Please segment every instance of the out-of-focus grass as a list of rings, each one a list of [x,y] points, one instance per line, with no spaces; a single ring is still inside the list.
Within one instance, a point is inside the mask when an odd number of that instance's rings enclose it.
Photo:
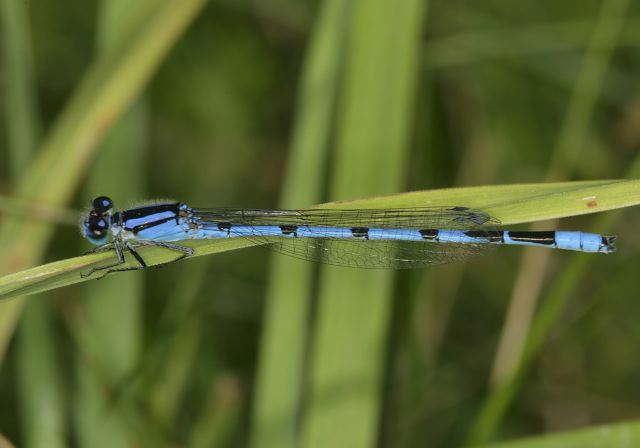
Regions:
[[[96,193],[116,196],[119,209],[145,198],[172,197],[198,206],[303,207],[337,197],[369,199],[321,205],[327,207],[480,206],[508,225],[569,216],[557,226],[619,234],[619,251],[609,257],[549,252],[550,269],[534,288],[544,291],[518,370],[507,384],[487,391],[496,340],[519,265],[518,248],[504,248],[470,265],[398,273],[389,289],[395,300],[366,300],[364,285],[340,303],[323,283],[334,277],[314,265],[278,256],[267,281],[264,250],[244,247],[248,242],[190,242],[200,255],[216,255],[55,290],[81,280],[78,274],[113,259],[112,252],[69,259],[87,249],[76,233],[61,227],[54,237],[45,261],[63,260],[20,271],[41,262],[31,255],[2,273],[1,288],[14,288],[12,294],[52,289],[44,299],[54,311],[45,325],[26,323],[34,350],[19,371],[10,368],[28,352],[18,345],[9,351],[0,374],[0,418],[5,434],[26,445],[40,415],[16,416],[14,409],[23,402],[11,390],[18,377],[32,399],[30,407],[57,418],[40,427],[40,434],[61,427],[59,439],[82,445],[90,443],[80,420],[65,418],[85,409],[94,418],[94,438],[100,429],[105,444],[134,439],[152,445],[241,446],[376,443],[382,446],[459,446],[466,438],[484,403],[499,403],[487,434],[504,439],[638,417],[636,404],[640,397],[631,385],[639,367],[634,343],[640,337],[635,284],[637,212],[616,210],[595,218],[577,216],[637,204],[637,181],[591,181],[541,184],[556,163],[566,179],[637,178],[628,170],[640,144],[638,117],[638,11],[633,3],[625,17],[607,20],[600,6],[614,3],[548,2],[520,5],[515,10],[509,1],[430,2],[426,22],[418,14],[402,14],[403,7],[425,8],[424,3],[267,1],[265,2],[212,1],[162,65],[146,93],[148,142],[120,157],[125,166],[87,166],[89,152],[75,152],[103,133],[100,126],[120,115],[124,97],[139,89],[140,72],[127,70],[148,62],[152,53],[137,50],[135,35],[156,36],[151,43],[165,45],[176,29],[153,21],[162,16],[167,20],[183,20],[169,8],[200,7],[201,2],[139,2],[127,16],[142,26],[124,25],[127,60],[106,56],[95,63],[124,83],[95,78],[89,90],[80,74],[96,53],[105,10],[96,11],[91,1],[30,2],[37,86],[27,94],[39,98],[46,128],[51,129],[58,110],[77,110],[63,120],[63,133],[47,134],[45,142],[68,140],[68,151],[47,159],[34,176],[32,185],[47,191],[9,187],[9,164],[0,163],[1,223],[13,225],[0,241],[1,256],[33,244],[42,255],[41,219],[69,203],[83,178],[91,174],[95,186],[72,201],[77,209]],[[591,431],[514,442],[546,447],[599,436]],[[597,42],[593,38],[598,22],[619,28],[619,38]],[[563,130],[579,129],[569,133],[574,157],[554,155]],[[61,107],[80,79],[87,103]],[[123,283],[146,281],[141,306]],[[170,261],[175,255],[155,248],[142,250],[154,262]],[[563,124],[578,91],[582,104],[572,126]],[[362,343],[362,350],[336,363],[335,353]],[[625,434],[624,424],[593,428],[598,433]],[[57,370],[64,381],[60,397],[50,400]],[[102,307],[87,302],[93,292],[111,296]],[[601,52],[595,78],[584,59]],[[16,312],[0,310],[9,336]],[[90,373],[101,388],[84,388],[79,379]],[[347,384],[358,363],[367,380]],[[18,106],[8,106],[0,119],[9,126]],[[8,64],[3,51],[3,79],[20,67]],[[403,159],[373,173],[380,183],[370,184],[372,167]],[[344,387],[324,395],[327,378]],[[393,78],[412,65],[417,78]],[[366,273],[370,286],[389,274]],[[4,162],[5,127],[0,127],[0,156]],[[393,191],[431,190],[406,194],[370,197]],[[385,135],[405,135],[402,143],[385,141]],[[459,185],[486,185],[470,189],[432,189]],[[105,428],[95,428],[96,415],[105,415]],[[109,113],[97,121],[92,104]],[[410,171],[392,181],[384,177],[392,172]],[[355,162],[345,156],[368,148]],[[360,276],[345,269],[345,283]],[[37,142],[37,132],[22,135]]]
[[[552,52],[565,52],[583,48],[589,45],[590,38],[593,32],[593,21],[588,19],[562,21],[555,23],[546,23],[536,26],[485,30],[435,39],[426,45],[426,56],[424,61],[426,69],[439,69],[503,58],[545,54]],[[623,26],[619,40],[620,45],[636,47],[640,45],[640,22],[638,18],[630,17],[624,19],[618,18],[609,19],[608,26]],[[508,41],[510,45],[503,44]]]
[[[256,392],[252,413],[251,442],[253,447],[294,447],[298,445],[298,420],[303,406],[306,352],[309,334],[307,324],[310,315],[313,286],[313,266],[285,257],[273,257],[270,273],[260,347],[260,354],[255,384]],[[280,203],[281,208],[298,208],[321,201],[329,158],[331,137],[335,124],[335,110],[340,88],[341,73],[344,65],[346,40],[352,4],[339,0],[330,0],[322,3],[307,52],[298,92],[297,115]]]
[[[481,442],[489,438],[500,422],[517,393],[533,361],[540,351],[550,332],[560,317],[561,313],[566,306],[567,299],[578,286],[581,279],[586,275],[592,261],[588,258],[572,255],[561,274],[557,276],[544,293],[542,299],[542,304],[529,330],[521,350],[516,354],[512,370],[495,384],[477,418],[471,432],[471,437]],[[611,232],[620,221],[621,216],[619,212],[601,216],[596,221],[593,227],[594,231]],[[638,177],[640,173],[640,158],[637,158],[629,173],[629,177]]]
[[[40,220],[52,224],[57,224],[63,226],[71,226],[76,227],[78,223],[78,212],[61,208],[52,207],[45,205],[38,205],[31,203],[27,203],[11,197],[6,197],[0,196],[0,213],[3,215],[9,214],[15,217],[20,217],[24,219]]]
[[[535,309],[541,288],[534,285],[541,285],[550,254],[537,255],[528,247],[524,252],[519,274],[516,280],[501,342],[498,347],[495,363],[508,364],[498,378],[494,375],[495,386],[471,431],[470,442],[475,443],[487,442],[503,417],[508,399],[501,392],[509,389],[519,381],[515,377],[527,369],[526,365],[519,366],[519,360],[526,364],[534,352],[541,347],[542,339],[557,318],[564,302],[568,301],[570,291],[575,287],[586,270],[587,260],[580,259],[583,263],[584,268],[568,269],[564,273],[571,272],[575,275],[565,275],[563,279],[573,278],[574,287],[565,282],[561,293],[555,293],[554,300],[549,300],[542,305],[555,311],[542,312],[534,323],[534,329],[529,333],[530,322],[525,313],[514,310]],[[589,153],[584,150],[588,137],[588,131],[598,98],[604,89],[604,79],[621,31],[623,21],[630,3],[626,0],[608,0],[603,3],[598,21],[594,27],[579,75],[576,82],[552,156],[546,179],[553,181],[564,178],[576,169],[580,157],[588,157]],[[495,396],[503,396],[503,407],[491,405],[499,400]],[[526,343],[528,354],[524,354]],[[531,339],[526,342],[527,334]]]
[[[338,107],[340,122],[329,190],[332,198],[345,199],[370,192],[380,194],[401,190],[408,162],[413,99],[417,88],[419,45],[426,3],[419,1],[396,3],[383,0],[367,1],[354,2],[347,36],[346,61],[342,78],[342,97]],[[308,400],[302,423],[301,443],[305,446],[319,447],[340,445],[362,447],[373,445],[379,434],[378,425],[381,409],[385,356],[385,341],[388,334],[393,276],[391,272],[353,271],[330,267],[322,267],[319,286],[319,304],[311,347]],[[349,430],[336,431],[341,427]]]
[[[237,428],[241,412],[242,396],[236,377],[220,375],[212,382],[211,389],[208,393],[199,420],[195,422],[191,434],[189,446],[196,448],[219,447],[229,446],[234,438],[234,432]]]
[[[14,180],[18,178],[26,167],[38,142],[40,131],[40,126],[36,103],[31,32],[28,19],[28,11],[23,2],[12,0],[5,0],[0,5],[0,18],[2,25],[2,31],[4,63],[3,77],[8,88],[4,92],[3,106],[5,110],[8,147],[10,153],[9,162],[10,168],[9,173]]]
[[[46,302],[46,295],[28,303],[20,326],[17,362],[20,416],[24,430],[25,444],[34,447],[42,446],[59,447],[65,446],[66,423],[64,419],[63,395],[57,359],[58,350],[54,343],[50,302]],[[0,3],[0,18],[2,22],[5,63],[6,85],[10,87],[5,96],[5,107],[7,119],[8,148],[10,175],[14,181],[20,178],[32,157],[40,136],[40,119],[35,99],[36,93],[33,64],[33,49],[26,5],[20,1],[8,0]],[[15,200],[12,206],[18,208]]]
[[[571,431],[543,436],[525,438],[508,442],[486,445],[478,445],[487,448],[599,448],[605,446],[623,448],[631,448],[640,444],[640,422],[634,421],[630,421],[625,423],[599,426],[596,426],[586,429]]]
[[[79,385],[77,393],[74,397],[74,418],[77,423],[78,442],[82,446],[103,447],[130,446],[150,438],[146,430],[133,427],[122,418],[121,412],[113,412],[113,400],[101,392],[105,390],[116,390],[139,365],[142,352],[143,318],[143,278],[136,276],[105,279],[100,288],[87,288],[81,308],[85,321],[71,320],[71,324],[85,326],[92,335],[78,339],[80,356],[77,362],[76,373]],[[136,101],[122,116],[106,136],[89,173],[85,189],[88,193],[84,197],[94,197],[107,192],[116,202],[122,202],[131,196],[143,198],[146,179],[144,162],[148,119],[143,98]],[[108,53],[116,43],[130,12],[130,3],[126,1],[103,0],[99,12],[97,34],[97,52]],[[130,387],[124,399],[130,399],[131,392]],[[113,324],[118,321],[118,330],[114,332]],[[98,358],[100,363],[90,361]],[[96,364],[103,368],[97,369]]]

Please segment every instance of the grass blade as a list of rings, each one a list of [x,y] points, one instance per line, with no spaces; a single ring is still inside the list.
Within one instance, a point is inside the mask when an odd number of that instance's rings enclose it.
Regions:
[[[361,1],[354,2],[344,77],[344,94],[340,110],[340,123],[331,190],[333,197],[341,198],[375,192],[387,192],[400,190],[408,158],[408,138],[411,127],[411,107],[417,85],[418,53],[425,3],[420,1],[395,3],[384,1]],[[338,446],[363,447],[374,445],[379,432],[378,421],[381,411],[385,340],[387,336],[392,278],[391,272],[354,271],[328,267],[322,270],[317,321],[312,352],[308,406],[302,428],[302,446]],[[343,432],[335,428],[349,428]]]
[[[617,424],[596,426],[584,429],[540,436],[524,438],[506,442],[482,446],[486,448],[597,448],[605,446],[621,448],[631,448],[640,445],[640,422],[636,421],[631,421]]]
[[[21,325],[19,343],[17,350],[17,365],[20,415],[23,429],[22,434],[25,444],[31,447],[66,447],[65,417],[59,367],[56,362],[57,348],[51,322],[50,303],[34,301],[27,305]],[[5,100],[11,179],[18,179],[28,165],[40,137],[40,123],[36,95],[35,78],[33,74],[32,47],[27,4],[16,0],[5,0],[0,3],[0,16],[4,33],[4,69],[7,86]]]
[[[628,207],[640,204],[640,180],[608,180],[601,181],[567,182],[539,184],[525,184],[471,187],[414,192],[356,200],[329,203],[318,206],[325,208],[389,208],[452,205],[462,205],[483,209],[500,220],[503,225],[515,224],[580,215]],[[94,267],[115,262],[115,256],[110,252],[101,252],[59,261],[0,277],[0,300],[43,291],[83,282],[93,278],[80,276]],[[195,249],[195,256],[208,255],[252,246],[252,242],[241,239],[224,240],[188,240],[180,243]],[[145,247],[138,250],[151,267],[176,260],[176,254],[161,248]],[[125,266],[137,266],[135,260],[128,256]]]
[[[77,339],[79,352],[90,358],[103,360],[104,370],[97,375],[94,367],[84,359],[78,359],[76,371],[79,379],[74,397],[75,409],[83,415],[76,415],[78,440],[82,446],[117,446],[120,440],[124,446],[134,445],[137,440],[144,439],[144,435],[138,434],[113,411],[112,398],[100,392],[104,390],[115,390],[124,382],[139,363],[142,346],[142,316],[143,278],[135,276],[105,279],[100,288],[86,288],[85,299],[80,306],[84,308],[84,323],[72,320],[72,325],[86,325],[91,335]],[[122,117],[105,138],[89,176],[87,184],[88,197],[94,197],[106,191],[116,200],[143,196],[144,173],[143,162],[146,139],[146,116],[144,104],[138,100]],[[125,0],[106,0],[102,2],[99,19],[100,23],[97,31],[99,51],[104,52],[114,45],[121,31],[122,24],[126,24],[131,4]],[[118,332],[113,332],[113,324],[118,321]],[[133,392],[128,389],[126,398]],[[76,334],[83,334],[77,327]]]
[[[310,311],[313,266],[285,257],[273,257],[269,281],[258,372],[256,379],[256,396],[253,409],[252,445],[256,447],[297,447],[298,418],[301,411],[305,353],[308,335],[307,323]],[[340,69],[342,64],[349,13],[351,5],[340,0],[323,1],[308,53],[299,92],[298,114],[281,202],[282,208],[294,208],[321,201],[324,174],[327,162],[336,100],[338,95]]]

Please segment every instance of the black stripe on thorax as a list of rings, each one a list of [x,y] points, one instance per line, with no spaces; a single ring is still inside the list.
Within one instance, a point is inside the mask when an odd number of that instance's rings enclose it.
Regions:
[[[177,218],[173,217],[167,217],[165,218],[149,222],[142,224],[138,225],[132,228],[125,228],[125,230],[133,231],[134,235],[141,231],[146,229],[151,228],[164,223],[175,220]]]
[[[555,231],[508,231],[508,237],[515,241],[526,242],[537,244],[546,245],[556,245],[555,235]]]
[[[170,203],[168,204],[159,204],[131,209],[120,212],[119,214],[122,220],[125,222],[130,219],[134,219],[141,218],[158,213],[166,212],[169,211],[174,213],[177,217],[180,211],[179,206],[180,208],[180,203]]]

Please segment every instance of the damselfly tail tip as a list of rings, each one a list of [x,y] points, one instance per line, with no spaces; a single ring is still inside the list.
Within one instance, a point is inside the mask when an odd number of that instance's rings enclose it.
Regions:
[[[609,253],[615,252],[616,251],[615,242],[617,240],[617,236],[603,236],[602,239],[600,247],[600,252]]]

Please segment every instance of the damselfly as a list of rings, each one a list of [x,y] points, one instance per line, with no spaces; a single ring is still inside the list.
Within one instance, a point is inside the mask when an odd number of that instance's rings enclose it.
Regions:
[[[614,244],[616,237],[575,231],[518,231],[496,230],[499,221],[482,211],[461,206],[388,209],[309,209],[305,210],[213,209],[193,208],[181,202],[156,203],[116,212],[111,198],[101,196],[92,201],[91,208],[82,225],[82,233],[92,244],[100,246],[97,250],[114,249],[118,259],[116,263],[94,269],[90,273],[98,271],[110,272],[143,268],[148,265],[136,249],[145,246],[158,246],[177,252],[180,259],[193,255],[193,249],[179,244],[181,240],[243,238],[295,257],[336,265],[366,268],[413,268],[462,260],[479,253],[489,246],[502,244],[535,246],[595,253],[609,253],[615,250]],[[123,268],[126,250],[137,260],[138,266]]]

